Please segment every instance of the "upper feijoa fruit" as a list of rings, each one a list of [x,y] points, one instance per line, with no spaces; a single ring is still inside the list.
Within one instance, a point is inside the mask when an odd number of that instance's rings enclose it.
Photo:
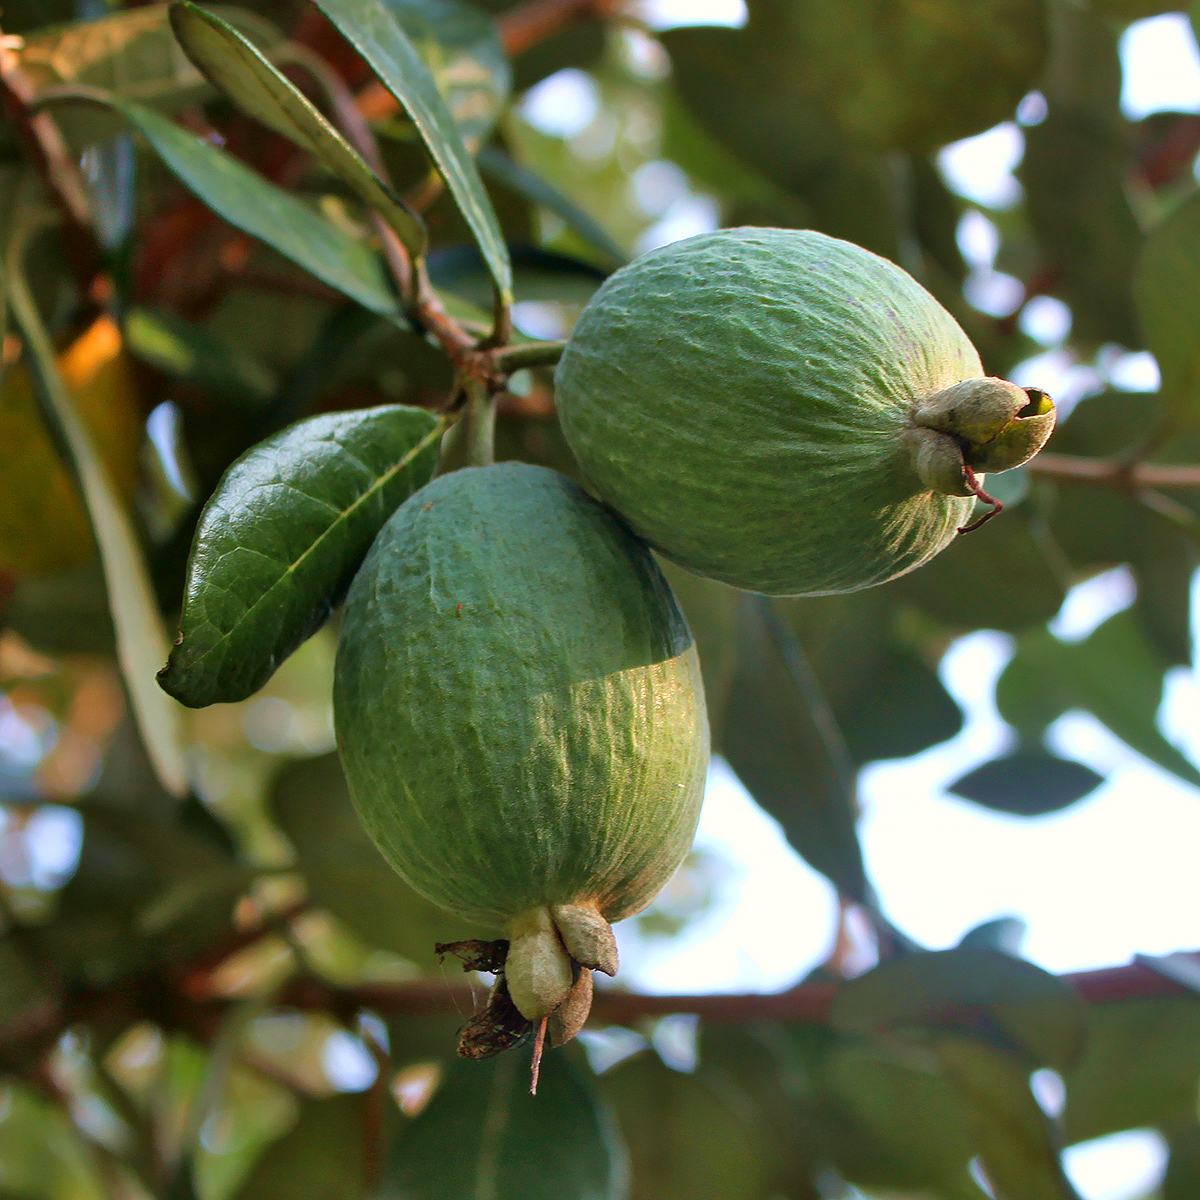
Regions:
[[[564,432],[590,483],[651,545],[695,572],[756,592],[799,595],[850,591],[886,581],[921,564],[947,545],[969,516],[983,473],[1018,466],[1039,449],[1054,427],[1054,406],[1044,394],[985,376],[976,350],[951,315],[903,269],[859,246],[812,231],[741,227],[685,239],[641,257],[609,277],[582,312],[555,373],[557,403]]]

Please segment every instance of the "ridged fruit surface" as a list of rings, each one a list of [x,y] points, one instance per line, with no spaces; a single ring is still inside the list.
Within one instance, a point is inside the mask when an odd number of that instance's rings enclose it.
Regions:
[[[932,489],[917,471],[909,433],[917,404],[953,384],[983,376],[977,352],[949,313],[901,268],[859,247],[812,231],[747,228],[723,230],[674,243],[636,260],[609,278],[583,311],[556,371],[556,396],[564,432],[591,484],[646,540],[685,567],[742,588],[772,594],[820,594],[854,590],[884,581],[922,564],[950,541],[971,512],[973,499]]]
[[[546,926],[551,909],[575,960],[606,969],[604,948],[595,949],[555,907],[579,905],[611,922],[647,906],[685,856],[694,835],[708,759],[708,732],[696,649],[676,602],[645,547],[577,486],[551,471],[518,463],[460,470],[434,480],[402,505],[381,532],[349,592],[339,642],[334,693],[338,745],[359,817],[385,856],[414,889],[454,913],[491,927]],[[531,1019],[538,1002],[521,1002],[509,959],[514,998]]]

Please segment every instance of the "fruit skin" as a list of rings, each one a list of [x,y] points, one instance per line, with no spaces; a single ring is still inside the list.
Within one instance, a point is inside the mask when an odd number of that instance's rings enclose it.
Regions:
[[[830,594],[879,584],[927,561],[952,539],[974,506],[945,412],[932,428],[954,460],[958,495],[939,490],[946,465],[926,454],[918,471],[917,442],[929,433],[915,413],[944,388],[984,375],[976,350],[948,312],[901,268],[853,244],[812,231],[744,228],[699,235],[652,252],[613,274],[586,305],[556,370],[556,398],[563,430],[591,484],[643,538],[684,567],[741,588],[771,594]],[[1022,401],[984,387],[991,399],[989,437],[1012,425]],[[1047,425],[1027,459],[1050,434],[1052,411]],[[1023,397],[1013,384],[987,383]]]
[[[422,895],[466,919],[519,934],[527,930],[562,949],[545,914],[569,905],[566,947],[611,971],[603,943],[574,934],[589,908],[609,922],[642,910],[683,860],[694,834],[708,762],[708,732],[696,646],[672,595],[646,548],[578,487],[550,470],[513,463],[458,471],[436,479],[407,500],[383,528],[347,596],[333,688],[338,745],[358,815],[388,861]],[[536,955],[542,974],[563,971]],[[509,974],[515,997],[525,983]],[[538,1004],[520,1005],[532,1020]]]

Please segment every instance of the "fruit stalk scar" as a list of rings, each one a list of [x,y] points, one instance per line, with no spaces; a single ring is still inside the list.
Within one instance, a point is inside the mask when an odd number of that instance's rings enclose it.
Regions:
[[[961,381],[915,403],[906,435],[915,471],[925,485],[946,495],[973,496],[991,505],[993,510],[978,520],[960,528],[959,532],[971,532],[1000,511],[1004,506],[982,489],[983,472],[1001,472],[1023,464],[1041,449],[1055,427],[1056,411],[1051,398],[1037,389],[1023,389],[1007,381],[991,377]]]

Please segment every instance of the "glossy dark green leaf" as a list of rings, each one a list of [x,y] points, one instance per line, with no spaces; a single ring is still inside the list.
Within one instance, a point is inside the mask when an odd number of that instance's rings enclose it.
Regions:
[[[266,243],[326,283],[375,312],[395,317],[398,306],[377,255],[364,243],[330,223],[296,197],[275,186],[230,155],[147,108],[96,90],[77,97],[113,107],[148,140],[170,170],[207,205],[225,220]]]
[[[843,1175],[863,1187],[929,1191],[948,1200],[982,1200],[984,1194],[969,1176],[969,1162],[976,1151],[957,1095],[930,1063],[905,1061],[885,1048],[854,1039],[837,1044],[823,1064],[820,1075],[820,1127],[822,1148]]]
[[[1065,1070],[1077,1058],[1085,1038],[1085,1009],[1077,993],[1064,981],[1025,961],[995,951],[959,949],[909,955],[889,961],[842,987],[835,1001],[830,1020],[836,1029],[862,1034],[877,1034],[906,1027],[974,1029],[1020,1048],[1035,1063]]]
[[[551,183],[515,160],[494,145],[480,150],[476,160],[484,175],[499,180],[534,203],[556,215],[588,245],[598,252],[609,265],[617,267],[627,260],[625,253],[594,219],[570,200]]]
[[[277,382],[273,371],[207,328],[168,311],[133,308],[126,315],[124,329],[127,348],[142,361],[163,372],[192,382],[216,401],[251,412],[260,411],[276,390]]]
[[[958,734],[963,724],[962,711],[941,682],[936,671],[911,650],[889,645],[877,668],[847,706],[841,706],[837,716],[850,753],[856,763],[911,756]]]
[[[1104,782],[1104,777],[1082,764],[1039,750],[1025,750],[997,759],[975,768],[947,786],[949,791],[994,810],[1022,816],[1038,816],[1065,808],[1091,793]]]
[[[1018,509],[1001,515],[980,529],[957,537],[949,547],[925,565],[887,586],[915,603],[927,614],[961,629],[992,628],[1015,632],[1052,618],[1062,604],[1069,581],[1061,575],[1051,549],[1044,544],[1025,513]]]
[[[789,841],[812,866],[826,875],[846,895],[861,900],[867,889],[855,824],[854,771],[829,706],[799,642],[771,602],[759,597],[745,596],[740,607],[737,644],[737,667],[730,690],[724,727],[716,737],[728,762],[755,800],[780,823]]]
[[[286,764],[272,782],[269,802],[271,814],[296,850],[296,865],[306,882],[312,902],[328,911],[369,944],[380,947],[431,969],[438,963],[434,943],[489,936],[486,932],[465,923],[415,894],[383,859],[357,819],[336,752]]]
[[[191,707],[243,699],[263,685],[281,662],[322,624],[342,595],[382,525],[395,509],[432,476],[443,424],[426,410],[388,406],[319,416],[298,423],[252,448],[229,469],[201,515],[191,555],[179,636],[159,679],[163,688]]]
[[[1061,1120],[1068,1145],[1126,1129],[1175,1122],[1180,1115],[1194,1114],[1200,1074],[1200,999],[1189,997],[1167,997],[1095,1004],[1090,1011],[1088,1044],[1078,1064],[1064,1076],[1068,1096]]]
[[[366,1131],[368,1099],[363,1093],[306,1101],[294,1126],[265,1150],[234,1194],[235,1200],[358,1200],[365,1195],[367,1186]]]
[[[1162,1200],[1191,1200],[1200,1194],[1200,1125],[1193,1124],[1172,1134],[1169,1141],[1169,1156],[1166,1172],[1161,1187]]]
[[[432,75],[393,14],[387,0],[318,0],[318,6],[375,70],[382,81],[410,115],[473,232],[493,278],[499,297],[510,303],[512,292],[511,268],[499,225],[474,163]]]
[[[100,552],[109,607],[116,636],[117,656],[146,749],[164,787],[178,797],[187,789],[179,712],[174,704],[155,690],[152,676],[168,645],[164,625],[153,593],[145,559],[126,506],[117,491],[59,369],[54,345],[23,273],[24,264],[18,247],[6,265],[8,299],[16,322],[24,336],[44,413],[53,433],[69,457]]]
[[[1155,719],[1161,700],[1166,660],[1147,640],[1134,614],[1126,610],[1103,623],[1084,641],[1071,645],[1060,642],[1043,629],[1022,636],[1016,654],[997,683],[996,701],[1002,716],[1026,736],[1039,732],[1065,710],[1075,707],[1087,709],[1130,747],[1193,786],[1200,786],[1200,772],[1159,730]]]
[[[387,7],[426,64],[469,150],[475,151],[489,135],[507,99],[511,83],[511,70],[497,26],[473,4],[455,0],[385,0]]]
[[[599,1085],[616,1112],[629,1152],[632,1169],[632,1195],[641,1200],[691,1200],[702,1195],[707,1200],[765,1200],[775,1193],[771,1161],[777,1148],[768,1129],[755,1120],[754,1108],[736,1094],[714,1089],[709,1079],[668,1069],[653,1051],[645,1051],[623,1061],[600,1077]]]
[[[1148,235],[1139,261],[1135,285],[1137,311],[1148,348],[1155,354],[1162,376],[1161,393],[1178,422],[1189,425],[1200,423],[1200,334],[1186,316],[1200,303],[1200,197],[1190,197],[1164,219]]]
[[[414,259],[425,253],[426,236],[422,220],[384,184],[358,153],[302,93],[252,43],[226,22],[186,0],[177,0],[170,7],[171,24],[182,47],[203,74],[240,109],[285,136],[315,156],[319,162],[350,186],[367,205],[381,214]]]
[[[971,1036],[941,1034],[933,1040],[934,1050],[946,1078],[950,1081],[963,1104],[984,1169],[996,1196],[1025,1200],[1081,1200],[1063,1169],[1057,1146],[1057,1133],[1031,1093],[1029,1066],[1010,1053]]]
[[[455,1200],[475,1196],[520,1197],[524,1200],[620,1200],[626,1193],[626,1157],[618,1133],[583,1071],[564,1050],[549,1050],[542,1062],[536,1097],[529,1094],[530,1053],[528,1047],[481,1061],[455,1060],[428,1106],[398,1138],[390,1155],[380,1192],[381,1200]]]

